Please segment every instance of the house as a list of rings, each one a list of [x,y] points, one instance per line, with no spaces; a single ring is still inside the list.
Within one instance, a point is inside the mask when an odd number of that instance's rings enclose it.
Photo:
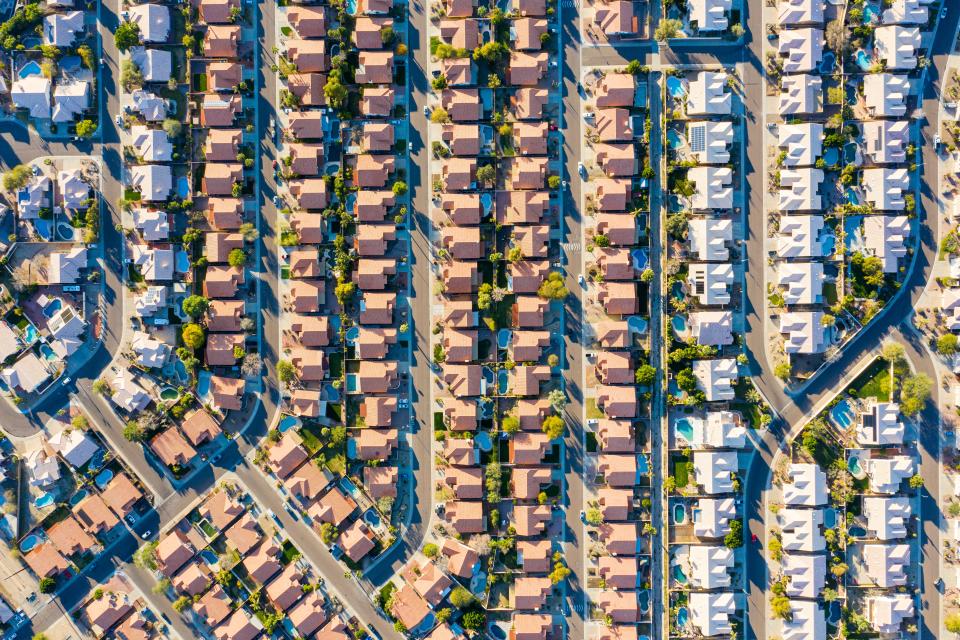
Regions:
[[[597,391],[596,402],[608,419],[632,419],[637,417],[636,387],[599,385]]]
[[[214,25],[212,24],[207,26],[206,35],[204,41],[204,56],[211,58],[234,58],[238,57],[238,44],[241,33],[241,27],[238,25]]]
[[[729,260],[729,252],[727,245],[733,241],[733,224],[731,219],[697,217],[689,219],[688,226],[688,238],[691,253],[701,260],[723,262]]]
[[[302,574],[301,569],[294,563],[290,563],[283,571],[269,582],[265,587],[266,595],[277,610],[286,611],[304,594],[301,585]]]
[[[687,124],[687,139],[691,155],[702,164],[727,164],[730,160],[729,149],[734,139],[733,122],[701,121],[694,121]]]
[[[441,547],[440,551],[447,560],[447,570],[460,578],[469,579],[479,571],[479,556],[476,551],[460,542],[451,538],[445,538]],[[518,551],[520,544],[518,541]]]
[[[822,555],[803,555],[794,553],[783,555],[783,573],[788,579],[786,587],[786,595],[791,598],[817,598],[825,585],[826,575],[826,557]]]
[[[551,519],[551,508],[547,505],[515,505],[512,516],[513,518],[513,524],[519,537],[536,537],[542,535]]]
[[[102,637],[120,621],[134,611],[134,604],[140,604],[131,602],[130,594],[110,589],[106,590],[100,589],[103,594],[100,598],[91,599],[83,610],[83,616],[86,622],[97,637]],[[120,637],[119,629],[113,637]]]
[[[783,485],[783,502],[789,506],[796,506],[817,507],[826,505],[828,494],[827,480],[826,475],[816,464],[808,463],[792,463],[787,472],[790,482]]]
[[[790,618],[783,620],[781,637],[785,640],[819,639],[826,638],[826,615],[817,601],[791,599]]]
[[[307,74],[326,71],[330,68],[327,53],[326,39],[303,39],[295,38],[287,41],[286,50],[287,58],[296,66],[298,73]]]
[[[211,572],[207,565],[196,560],[192,560],[180,571],[172,578],[172,586],[178,591],[190,596],[198,595],[204,591],[210,583],[212,578]]]
[[[781,90],[779,104],[779,112],[782,117],[807,114],[816,114],[822,112],[822,81],[819,75],[803,74],[794,74],[784,76],[781,81]]]
[[[232,410],[240,410],[242,407],[243,396],[245,388],[245,381],[242,379],[214,375],[209,377],[210,383],[211,406],[221,411]]]
[[[522,51],[527,50],[538,50],[542,48],[544,39],[548,33],[547,20],[528,17],[521,17],[513,20],[511,33],[515,48]]]
[[[821,25],[824,21],[824,0],[778,0],[778,22],[781,27],[793,27],[811,24]]]
[[[362,520],[355,521],[341,533],[337,540],[338,545],[349,559],[357,563],[368,553],[373,550],[375,544],[373,540],[373,534]]]
[[[724,346],[733,343],[733,313],[729,311],[697,311],[689,314],[689,322],[690,332],[699,345]]]
[[[872,585],[883,588],[891,588],[906,585],[909,580],[908,573],[911,569],[911,547],[907,544],[863,544],[860,552],[865,570],[859,577],[859,584]]]
[[[191,559],[193,558],[196,552],[196,548],[192,541],[183,531],[175,528],[159,540],[156,549],[156,554],[158,566],[161,572],[168,577],[172,576]]]
[[[607,453],[632,453],[636,447],[635,436],[630,421],[605,418],[597,419],[596,430],[601,450]]]
[[[48,541],[39,544],[29,552],[22,557],[34,574],[39,578],[54,578],[69,568],[70,564],[61,554],[56,548],[53,543]]]
[[[734,281],[733,265],[728,263],[691,263],[688,270],[687,282],[690,288],[690,295],[697,297],[701,305],[725,305],[731,302],[730,288]]]
[[[204,155],[207,162],[217,162],[234,163],[240,150],[240,146],[242,141],[242,131],[239,129],[211,129],[206,132],[206,136],[204,142]]]
[[[536,611],[545,607],[547,598],[553,588],[549,577],[520,576],[515,579],[513,591],[513,608],[519,611]]]
[[[508,83],[517,86],[537,86],[547,71],[549,56],[545,51],[533,54],[522,51],[511,51],[508,70]]]
[[[824,216],[819,215],[805,215],[785,216],[780,219],[779,234],[777,238],[777,255],[782,258],[816,258],[825,256],[824,243],[820,236],[824,228]]]
[[[239,332],[242,328],[241,318],[244,312],[244,303],[240,300],[211,300],[208,307],[206,317],[207,327],[210,332]]]
[[[360,51],[359,56],[359,65],[355,77],[357,84],[390,84],[393,79],[393,51]]]
[[[822,263],[797,263],[781,262],[778,266],[776,284],[785,290],[784,298],[786,305],[803,304],[809,305],[821,303],[822,299],[822,288],[824,280],[823,267]]]
[[[614,37],[626,35],[632,35],[638,33],[638,20],[635,14],[632,2],[625,0],[613,0],[609,2],[604,2],[595,8],[593,24],[609,37]]]
[[[366,87],[363,93],[363,97],[361,103],[361,113],[366,116],[371,117],[385,117],[389,116],[393,109],[394,101],[394,90],[389,87],[384,87]]]
[[[548,540],[520,540],[516,542],[517,556],[517,564],[525,574],[535,573],[547,573],[551,571],[552,549],[552,541]]]
[[[336,485],[309,508],[308,513],[315,522],[322,523],[329,523],[340,527],[354,512],[357,508],[357,503],[349,496],[343,493]]]
[[[113,478],[102,492],[101,495],[103,499],[110,508],[121,517],[126,517],[133,512],[134,506],[143,496],[142,492],[135,486],[126,474],[120,473]]]
[[[869,409],[858,416],[856,428],[858,443],[863,446],[898,446],[903,444],[905,431],[905,427],[899,418],[899,405],[895,403],[876,402]]]
[[[68,80],[64,79],[57,84],[53,92],[54,102],[51,117],[52,121],[69,123],[76,119],[89,107],[90,97],[90,82],[83,80]]]
[[[43,44],[52,45],[59,48],[68,48],[72,47],[77,38],[84,32],[84,11],[70,11],[62,13],[53,13],[44,17],[43,30]]]
[[[447,524],[456,532],[462,535],[485,532],[487,524],[482,502],[470,501],[451,500],[446,503],[443,518]]]
[[[314,390],[304,389],[296,389],[291,392],[289,401],[290,409],[295,416],[302,417],[311,417],[315,418],[320,416],[325,402],[321,400],[321,391],[318,389]]]
[[[208,627],[215,627],[219,624],[233,611],[231,598],[223,590],[218,583],[199,599],[193,608],[195,612]]]
[[[828,345],[827,329],[824,325],[824,313],[820,311],[793,311],[780,313],[779,333],[784,334],[784,354],[814,354],[823,353]]]
[[[352,442],[354,446],[353,457],[362,460],[387,460],[398,443],[398,431],[394,429],[385,429],[381,430],[370,428],[360,430],[359,434],[354,437]]]
[[[287,431],[279,441],[270,448],[267,462],[272,472],[278,477],[282,479],[287,477],[309,457],[307,451],[303,448],[300,436],[294,431]]]
[[[868,157],[876,164],[898,164],[907,162],[907,148],[910,142],[910,120],[877,120],[863,123],[864,146]]]
[[[482,115],[482,103],[479,98],[478,88],[464,88],[452,87],[443,90],[441,94],[441,105],[454,122],[463,122],[480,120]]]
[[[932,0],[894,0],[888,7],[883,10],[882,19],[883,24],[913,24],[926,26],[929,18],[928,6]]]
[[[32,74],[14,81],[11,88],[11,98],[15,107],[19,109],[26,109],[30,117],[38,119],[50,119],[52,114],[51,99],[51,93],[52,83],[50,79],[38,74]]]
[[[214,440],[222,431],[217,421],[209,413],[202,409],[195,409],[185,415],[183,422],[180,424],[180,428],[189,440],[195,446],[199,446],[207,442]]]
[[[884,273],[897,273],[899,259],[905,257],[908,251],[906,241],[910,234],[910,222],[907,216],[868,216],[863,219],[864,237],[864,251],[881,259]]]
[[[891,593],[887,594],[873,595],[866,598],[866,605],[865,616],[875,631],[884,635],[889,634],[896,635],[900,634],[903,623],[916,615],[913,594],[901,593]]]
[[[638,465],[636,455],[600,453],[597,468],[598,474],[603,476],[607,485],[615,488],[634,487],[639,481]]]
[[[918,65],[917,51],[921,46],[921,39],[919,27],[909,27],[892,24],[884,24],[874,29],[874,53],[877,59],[885,63],[885,70],[912,70]]]
[[[454,583],[435,563],[428,561],[419,566],[412,562],[402,573],[403,577],[428,604],[432,608],[438,607],[453,588]]]
[[[399,478],[399,471],[397,467],[364,467],[363,474],[364,485],[372,497],[378,500],[385,497],[396,498],[398,493],[397,487]]]
[[[82,271],[87,268],[87,251],[85,247],[77,247],[65,252],[54,252],[48,255],[50,259],[47,280],[49,284],[73,284],[79,281]]]
[[[702,637],[709,637],[723,635],[729,635],[732,631],[731,618],[736,615],[737,607],[735,594],[731,592],[698,592],[690,594],[688,603],[689,611],[689,623]]]
[[[600,284],[597,301],[602,304],[606,313],[611,316],[629,316],[638,312],[638,300],[635,282],[605,282]],[[542,321],[538,326],[543,326]]]
[[[261,629],[252,623],[251,619],[256,619],[245,611],[241,609],[236,611],[224,622],[214,629],[214,634],[217,640],[253,640],[261,635]]]
[[[906,207],[904,194],[910,192],[910,179],[908,169],[904,167],[897,168],[877,167],[863,169],[862,184],[866,200],[874,205],[875,209],[886,210],[903,211]]]
[[[696,484],[702,486],[705,493],[712,495],[730,493],[734,491],[733,479],[738,469],[737,453],[732,451],[693,451],[693,464]]]
[[[319,73],[292,73],[287,78],[287,87],[291,94],[296,97],[302,107],[326,106],[326,98],[323,90],[326,83],[326,75]]]
[[[897,75],[889,73],[865,74],[863,83],[866,106],[876,117],[903,117],[906,113],[906,99],[910,92],[909,81],[907,75]]]
[[[47,538],[62,556],[71,556],[75,554],[81,554],[90,551],[96,546],[97,542],[91,535],[87,533],[73,515],[69,515],[64,519],[48,528],[46,532]]]
[[[594,90],[596,104],[597,108],[625,107],[629,108],[635,106],[637,99],[637,84],[635,75],[623,72],[608,72],[598,82]]]
[[[913,476],[918,471],[913,458],[903,455],[897,455],[887,458],[880,458],[874,457],[868,458],[862,462],[863,469],[869,478],[869,484],[871,491],[882,494],[891,495],[898,493],[903,482]]]
[[[141,41],[148,43],[164,43],[168,42],[171,25],[169,8],[165,5],[145,3],[131,6],[127,11],[128,15],[127,20],[139,26],[139,34]]]
[[[281,566],[277,560],[280,556],[280,548],[272,539],[265,539],[257,548],[244,558],[243,565],[252,579],[258,583],[263,584],[281,570]]]
[[[480,45],[479,26],[479,21],[469,17],[466,19],[441,19],[439,25],[440,38],[446,43],[457,49],[466,49],[471,51]]]
[[[172,190],[172,173],[170,165],[136,165],[129,168],[130,173],[129,186],[133,189],[139,191],[143,200],[155,202],[167,200]]]
[[[825,547],[825,541],[823,533],[823,517],[824,511],[820,509],[813,509],[790,507],[781,509],[778,515],[781,531],[782,546],[785,552],[798,552],[813,553],[822,551]]]
[[[131,60],[141,72],[144,82],[151,83],[165,83],[170,80],[172,72],[172,55],[170,51],[151,47],[131,47],[130,52]]]
[[[205,127],[230,127],[234,125],[234,121],[242,112],[241,97],[237,94],[228,95],[213,93],[206,93],[202,99],[200,124]]]
[[[160,122],[166,118],[167,112],[167,102],[151,92],[141,89],[136,89],[131,94],[132,103],[131,108],[142,115],[147,122]]]
[[[694,534],[699,538],[705,538],[714,539],[724,537],[730,530],[730,521],[737,518],[736,506],[734,498],[699,498],[696,502],[697,510],[693,519]]]
[[[196,451],[175,428],[168,428],[153,438],[150,443],[151,448],[166,466],[171,467],[188,465],[189,461],[197,455]]]
[[[819,211],[823,207],[819,191],[824,179],[824,171],[817,168],[803,167],[801,168],[786,168],[781,171],[779,198],[779,210],[789,212],[815,210]]]
[[[304,595],[302,599],[291,608],[287,609],[287,615],[300,637],[308,637],[327,621],[326,600],[320,593],[314,591]]]
[[[165,132],[161,129],[150,129],[142,125],[136,125],[131,128],[132,142],[138,156],[146,162],[171,162],[173,151],[173,145]]]
[[[239,228],[243,221],[243,214],[242,201],[238,198],[224,198],[212,197],[208,199],[208,207],[206,212],[206,216],[212,227],[219,230],[234,230]]]
[[[197,0],[197,6],[198,12],[202,21],[208,24],[219,24],[235,22],[242,12],[240,0]]]
[[[687,179],[695,185],[695,191],[690,200],[691,208],[695,210],[726,209],[731,209],[733,205],[732,169],[728,167],[699,166],[690,169],[687,174]]]
[[[321,38],[326,36],[328,27],[327,10],[326,6],[294,5],[287,12],[287,20],[300,36],[302,38]]]
[[[553,628],[552,615],[541,613],[537,614],[525,613],[517,613],[513,615],[512,628],[510,634],[511,640],[546,640],[548,631]]]
[[[740,415],[730,411],[708,411],[703,418],[695,416],[687,416],[683,418],[690,429],[689,433],[681,436],[689,445],[696,449],[707,448],[743,448],[745,443],[746,428]]]
[[[199,507],[199,513],[209,524],[219,531],[223,531],[231,525],[235,519],[245,512],[245,508],[236,497],[232,495],[226,490],[217,490],[206,499]]]
[[[733,0],[689,0],[687,7],[688,16],[691,26],[695,23],[699,33],[725,31],[729,25],[729,21],[727,15],[733,7]]]
[[[685,553],[678,552],[691,589],[712,590],[730,588],[732,584],[731,571],[734,570],[735,561],[733,550],[721,545],[690,545],[680,548],[686,550]]]
[[[709,71],[699,71],[696,78],[688,83],[686,110],[687,116],[720,115],[730,115],[732,107],[732,95],[726,85],[727,77],[726,73]]]
[[[116,405],[130,413],[141,411],[147,407],[152,400],[149,394],[135,381],[131,372],[127,369],[121,369],[111,382],[112,393],[111,399]]]
[[[785,150],[787,154],[782,163],[787,167],[813,166],[823,154],[824,127],[822,123],[810,122],[805,123],[783,124],[778,126],[778,144],[781,149]]]
[[[783,30],[779,35],[779,53],[784,58],[782,63],[783,73],[788,74],[814,72],[822,60],[824,41],[824,33],[822,29],[811,27],[798,28],[800,29]]]
[[[429,605],[416,591],[409,583],[405,583],[392,594],[390,613],[402,624],[413,633],[419,632],[422,624],[425,628],[429,623],[432,627],[433,617]]]
[[[547,89],[519,88],[511,100],[514,107],[515,116],[520,120],[537,120],[543,118],[543,110],[548,100],[548,93]]]

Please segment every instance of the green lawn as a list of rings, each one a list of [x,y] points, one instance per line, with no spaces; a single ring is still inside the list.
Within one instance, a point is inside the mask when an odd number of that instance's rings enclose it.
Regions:
[[[891,387],[890,371],[888,363],[881,359],[877,359],[849,386],[856,397],[862,398],[873,397],[882,402],[890,401]]]
[[[320,431],[321,427],[315,423],[304,423],[299,432],[302,439],[303,445],[311,455],[311,456],[321,449],[323,445],[320,439]]]
[[[674,465],[674,476],[677,488],[686,487],[690,481],[690,476],[692,469],[692,463],[686,460],[677,460]]]
[[[285,566],[298,559],[301,555],[298,549],[288,540],[283,543],[281,550],[281,558],[280,562]]]
[[[597,406],[595,398],[587,398],[585,407],[587,419],[604,419],[604,414]]]

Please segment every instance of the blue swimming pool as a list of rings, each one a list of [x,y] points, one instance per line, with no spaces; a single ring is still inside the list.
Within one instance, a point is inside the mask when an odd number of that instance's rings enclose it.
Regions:
[[[678,149],[684,146],[685,142],[684,138],[680,133],[673,129],[669,129],[666,136],[667,140],[668,147],[671,149]]]
[[[342,491],[350,495],[358,495],[358,490],[355,484],[347,477],[343,477],[340,481],[340,487]]]
[[[205,563],[211,566],[215,566],[219,563],[219,559],[216,553],[209,549],[204,549],[199,552],[200,557],[204,560]]]
[[[682,98],[686,93],[686,89],[683,80],[676,76],[667,76],[666,85],[669,95],[675,98]]]
[[[176,271],[180,273],[187,273],[190,269],[190,260],[188,254],[184,251],[176,251],[175,262]]]
[[[359,337],[360,328],[358,326],[354,326],[347,329],[345,333],[345,339],[348,345],[355,345]]]
[[[45,360],[49,361],[53,361],[58,359],[58,357],[52,348],[47,344],[41,344],[39,349],[41,354]]]
[[[358,392],[359,388],[359,378],[357,374],[346,374],[346,393],[354,393]]]
[[[848,469],[852,475],[857,476],[862,476],[864,472],[860,464],[860,459],[856,456],[850,456],[847,463]]]
[[[38,508],[43,508],[52,505],[55,501],[55,497],[49,493],[45,493],[39,497],[34,501],[34,505]]]
[[[678,336],[682,337],[686,333],[687,329],[687,322],[685,317],[678,315],[676,315],[671,318],[671,326],[673,330]]]
[[[681,565],[678,564],[673,566],[673,578],[678,584],[685,585],[688,583],[688,579]],[[679,619],[678,622],[679,625]]]
[[[357,0],[346,0],[345,5],[347,13],[351,15],[355,15],[357,11]]]
[[[484,419],[488,419],[492,417],[493,413],[494,404],[492,400],[488,398],[481,398],[478,402],[480,413],[480,417]]]
[[[846,164],[857,163],[857,156],[858,146],[856,142],[851,142],[846,144],[843,148],[844,161]]]
[[[355,211],[355,206],[357,197],[355,193],[352,192],[347,195],[345,204],[347,212],[352,213]]]
[[[503,395],[507,393],[509,386],[509,372],[505,369],[500,369],[497,374],[497,390],[498,394]]]
[[[869,71],[872,65],[871,59],[863,49],[859,49],[855,55],[855,59],[858,66],[861,70],[865,71]]]
[[[59,298],[53,298],[43,309],[43,315],[48,318],[52,318],[57,312],[61,310],[62,306],[62,300]]]
[[[840,400],[830,411],[830,417],[837,426],[843,429],[848,429],[853,423],[855,416],[852,408],[847,400]]]
[[[282,418],[278,426],[278,430],[282,433],[284,433],[290,429],[295,427],[299,427],[301,423],[300,419],[295,416],[291,415],[287,415]]]
[[[642,271],[647,267],[648,261],[648,253],[646,249],[633,249],[631,252],[631,256],[634,268],[637,271]]]
[[[686,520],[686,507],[682,504],[675,504],[672,511],[673,515],[673,520],[675,524],[683,524]]]
[[[694,433],[694,429],[688,418],[679,418],[675,424],[675,433],[692,445]]]
[[[188,199],[191,193],[189,180],[185,177],[180,177],[177,181],[176,185],[176,189],[177,195],[182,199]]]
[[[677,616],[676,618],[677,622],[677,626],[682,628],[686,626],[688,621],[688,611],[686,607],[680,607],[677,611]]]
[[[493,203],[493,198],[491,193],[485,192],[480,195],[480,201],[483,209],[485,213],[489,212],[491,208]]]
[[[33,220],[34,227],[40,237],[45,240],[52,240],[52,233],[50,221],[48,220],[38,218],[38,219]]]
[[[512,331],[507,328],[500,328],[497,333],[497,344],[500,349],[507,349],[510,345],[512,341]]]
[[[835,164],[839,161],[839,149],[835,147],[829,147],[825,149],[823,156],[824,162],[827,166],[831,166]]]
[[[847,202],[852,205],[860,205],[859,194],[852,188],[848,187],[845,191],[845,194]]]
[[[474,438],[475,443],[480,450],[484,452],[488,452],[492,450],[492,442],[489,433],[484,431],[480,431],[482,432],[478,432]]]
[[[862,13],[862,20],[863,24],[868,24],[876,21],[879,17],[879,12],[877,8],[870,4],[864,6]]]
[[[632,316],[627,319],[627,324],[629,329],[639,334],[645,334],[648,328],[648,321],[644,318],[640,316]]]
[[[375,509],[370,509],[364,513],[363,518],[366,523],[372,526],[379,526],[381,522],[381,518]]]
[[[849,535],[853,537],[861,538],[866,537],[866,531],[864,527],[858,526],[851,526],[848,530]]]
[[[824,53],[822,60],[820,64],[820,73],[827,74],[832,72],[835,62],[835,54],[829,51]]]
[[[32,534],[26,537],[22,540],[20,544],[20,548],[22,552],[26,553],[30,551],[40,544],[41,541],[38,535]]]
[[[182,362],[178,360],[175,364],[175,369],[177,378],[182,382],[186,382],[189,378],[189,376],[185,366]]]
[[[40,64],[35,61],[29,61],[21,68],[18,75],[22,79],[34,75],[42,75],[42,69]]]
[[[69,503],[71,506],[75,506],[87,497],[88,493],[87,489],[82,489],[78,491],[70,498]]]
[[[208,398],[210,391],[210,380],[211,374],[208,372],[200,372],[197,383],[197,393],[200,398]],[[180,361],[178,364],[182,364]]]
[[[25,343],[29,345],[36,341],[38,336],[38,332],[35,326],[29,323],[25,328],[23,336]]]
[[[105,469],[96,476],[95,481],[96,485],[101,489],[104,489],[114,477],[114,472],[110,469]]]
[[[69,224],[62,222],[56,226],[57,235],[58,239],[65,241],[73,241],[76,235],[76,230]]]
[[[831,529],[835,527],[837,518],[837,513],[836,509],[829,508],[824,511],[824,524],[826,528]]]

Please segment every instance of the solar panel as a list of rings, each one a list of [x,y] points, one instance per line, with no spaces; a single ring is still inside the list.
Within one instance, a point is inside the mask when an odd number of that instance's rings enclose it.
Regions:
[[[696,153],[705,151],[706,145],[706,125],[701,124],[699,125],[691,126],[689,133],[689,141],[691,152]]]

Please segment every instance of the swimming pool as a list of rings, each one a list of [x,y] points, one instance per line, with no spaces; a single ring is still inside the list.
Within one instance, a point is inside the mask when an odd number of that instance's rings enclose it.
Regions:
[[[849,187],[845,190],[845,194],[847,202],[852,205],[860,205],[859,195],[853,188]]]
[[[69,503],[71,506],[75,506],[88,496],[88,492],[86,489],[82,489],[77,492],[70,498]]]
[[[211,374],[208,372],[200,372],[197,384],[197,393],[200,398],[206,398],[209,396],[210,388],[210,380]],[[182,361],[177,363],[182,365]]]
[[[864,527],[858,526],[851,526],[848,530],[849,535],[853,537],[861,538],[866,537],[866,531]]]
[[[346,393],[354,393],[358,392],[359,388],[359,378],[357,374],[346,374]]]
[[[509,386],[509,372],[505,369],[500,369],[497,374],[497,390],[498,394],[503,395],[507,393]]]
[[[489,433],[482,431],[477,433],[474,439],[475,443],[480,450],[484,452],[488,452],[492,450],[492,442]]]
[[[489,213],[492,206],[493,200],[492,195],[487,192],[480,194],[480,201],[483,209],[485,213]]]
[[[294,427],[298,428],[301,424],[301,420],[295,416],[291,415],[287,415],[282,418],[278,425],[278,429],[282,434]]]
[[[839,149],[835,147],[828,147],[824,152],[823,156],[824,162],[827,166],[831,166],[835,164],[839,161]]]
[[[694,432],[693,426],[687,418],[679,418],[675,424],[675,433],[682,438],[688,443],[692,444],[693,440]]]
[[[500,328],[497,333],[497,344],[500,349],[507,349],[510,345],[512,341],[512,331],[507,328]]]
[[[29,61],[21,68],[18,75],[22,79],[34,75],[42,75],[42,69],[39,63],[35,61]]]
[[[48,318],[52,318],[57,312],[61,310],[62,306],[62,300],[59,298],[53,298],[43,309],[43,315]]]
[[[646,267],[648,263],[648,254],[646,249],[635,249],[631,251],[631,256],[634,268],[637,271],[643,271]]]
[[[837,513],[836,509],[829,508],[824,511],[824,524],[826,528],[831,529],[835,527],[837,518]]]
[[[356,486],[348,477],[343,477],[340,481],[340,488],[345,492],[351,495],[357,495],[358,491]]]
[[[853,424],[854,418],[854,411],[847,400],[840,400],[830,411],[830,417],[837,426],[843,429],[847,429]]]
[[[480,413],[481,418],[488,419],[492,417],[493,413],[493,409],[494,405],[492,400],[488,398],[482,398],[478,401]]]
[[[57,235],[60,240],[69,241],[73,241],[76,235],[76,230],[69,224],[62,222],[56,226]]]
[[[872,5],[868,4],[864,6],[862,13],[862,20],[863,24],[868,24],[876,21],[879,16],[879,11]]]
[[[371,508],[363,514],[363,518],[366,523],[370,525],[375,527],[381,525],[381,519],[379,515],[376,510]]]
[[[686,627],[688,620],[688,611],[686,607],[680,607],[677,611],[676,621],[678,627]]]
[[[676,76],[667,76],[666,85],[669,95],[674,98],[682,98],[686,93],[686,89],[683,80]]]
[[[52,505],[55,501],[55,497],[49,493],[45,493],[37,498],[34,502],[34,505],[38,508],[43,508]]]
[[[58,359],[57,355],[52,348],[48,345],[44,343],[40,345],[39,349],[41,354],[45,360],[49,361],[53,361]]]
[[[860,49],[856,52],[855,57],[856,63],[861,70],[865,71],[869,71],[872,66],[872,63],[869,56],[867,54],[863,49]]]
[[[26,537],[22,540],[20,544],[20,548],[22,552],[26,553],[30,551],[40,544],[41,541],[38,535],[32,534]]]
[[[357,11],[357,0],[346,0],[345,6],[346,6],[347,13],[351,15],[355,15]]]
[[[95,481],[96,485],[101,489],[104,489],[114,477],[114,472],[110,469],[105,469],[96,476]]]
[[[345,333],[345,339],[348,345],[355,345],[359,337],[360,328],[358,326],[354,326],[347,329]]]
[[[678,149],[684,146],[685,142],[684,138],[677,131],[673,129],[669,129],[666,136],[667,140],[668,147],[671,149]]]
[[[848,459],[847,466],[850,473],[856,478],[861,478],[865,476],[865,473],[860,463],[859,457],[852,455]]]
[[[835,62],[835,54],[829,51],[824,53],[821,63],[819,68],[821,73],[826,74],[832,72]]]
[[[682,524],[686,522],[687,515],[686,514],[686,507],[682,504],[675,504],[672,511],[673,515],[673,520],[675,524]]]
[[[686,320],[683,316],[676,315],[671,318],[671,326],[674,332],[681,338],[687,331],[687,327]]]
[[[38,332],[35,326],[29,323],[24,330],[23,338],[28,345],[36,341],[38,336]]]
[[[644,318],[640,316],[631,316],[627,321],[628,328],[633,331],[640,334],[646,333],[648,326],[648,321]]]
[[[190,260],[188,254],[184,251],[181,250],[176,252],[175,259],[175,265],[177,273],[187,273],[190,269]]]
[[[856,142],[850,142],[845,144],[843,149],[844,155],[844,162],[847,164],[857,164],[857,156],[858,146]]]
[[[179,393],[176,388],[171,387],[165,387],[161,392],[159,397],[163,400],[175,400],[179,397]]]

